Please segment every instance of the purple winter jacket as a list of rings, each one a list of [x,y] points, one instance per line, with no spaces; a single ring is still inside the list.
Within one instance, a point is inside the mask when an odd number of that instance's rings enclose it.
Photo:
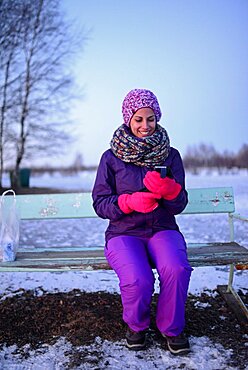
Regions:
[[[110,219],[109,224],[105,234],[106,242],[112,238],[121,235],[129,235],[145,237],[150,237],[158,231],[167,230],[179,230],[174,215],[181,213],[187,205],[188,199],[187,192],[185,189],[185,174],[181,157],[177,149],[171,147],[169,155],[162,165],[170,167],[174,178],[183,188],[176,199],[170,201],[162,199],[158,201],[159,205],[154,211],[147,213],[142,213],[134,211],[129,214],[124,214],[118,206],[118,196],[124,193],[131,193],[140,191],[144,188],[143,179],[147,171],[152,170],[151,168],[137,166],[133,164],[125,162],[116,157],[110,149],[104,152],[100,161],[92,193],[94,209],[98,216],[104,219]]]

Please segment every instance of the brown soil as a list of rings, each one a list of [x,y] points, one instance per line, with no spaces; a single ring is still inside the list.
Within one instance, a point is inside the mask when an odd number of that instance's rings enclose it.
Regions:
[[[126,327],[122,320],[122,309],[120,295],[101,292],[87,293],[77,290],[66,293],[45,293],[38,297],[34,291],[21,291],[16,295],[0,301],[0,348],[4,344],[9,346],[15,344],[19,347],[19,351],[24,357],[28,356],[27,352],[22,352],[22,346],[29,343],[32,348],[37,348],[44,343],[53,344],[61,336],[67,338],[74,346],[72,352],[68,354],[70,358],[70,367],[78,366],[86,361],[87,353],[79,352],[76,346],[90,345],[97,336],[110,341],[117,341],[124,338]],[[233,350],[230,365],[244,370],[247,363],[247,347],[245,347],[247,326],[240,325],[232,311],[226,305],[222,298],[216,293],[215,297],[202,293],[200,297],[189,295],[186,310],[187,321],[186,334],[195,337],[208,336],[213,342],[222,344],[224,348]],[[149,344],[156,342],[164,346],[164,342],[155,326],[155,311],[157,296],[155,294],[152,304],[152,318],[151,329],[149,333]],[[194,305],[197,301],[210,304],[203,309]],[[242,298],[248,303],[248,294]],[[97,359],[95,364],[97,369]]]

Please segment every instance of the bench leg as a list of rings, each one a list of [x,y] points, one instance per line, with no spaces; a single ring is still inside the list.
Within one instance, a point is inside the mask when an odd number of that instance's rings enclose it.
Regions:
[[[231,264],[230,266],[229,277],[227,289],[227,293],[231,292],[233,282],[234,272],[234,264]]]
[[[234,264],[231,264],[230,267],[228,285],[221,285],[217,286],[217,291],[220,293],[227,303],[233,310],[237,316],[237,317],[241,323],[247,325],[248,323],[248,310],[246,306],[236,291],[233,286],[234,270]]]

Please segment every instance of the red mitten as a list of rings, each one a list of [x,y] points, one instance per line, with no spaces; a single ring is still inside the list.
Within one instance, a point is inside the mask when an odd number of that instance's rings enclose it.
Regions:
[[[146,187],[150,192],[161,195],[164,199],[168,200],[172,200],[176,198],[180,192],[181,190],[181,185],[177,183],[174,179],[168,178],[170,177],[161,178],[160,174],[156,171],[148,171],[145,176],[143,180],[143,182]]]
[[[157,199],[159,199],[162,197],[158,194],[156,194],[145,192],[136,192],[132,194],[123,194],[118,197],[118,204],[120,208],[123,212],[127,214],[133,212],[131,211],[135,211],[143,213],[147,213],[152,211],[158,207],[158,204]]]
[[[121,194],[118,198],[118,205],[121,210],[126,214],[128,214],[134,211],[133,210],[133,209],[128,206],[128,199],[130,196],[130,194]]]

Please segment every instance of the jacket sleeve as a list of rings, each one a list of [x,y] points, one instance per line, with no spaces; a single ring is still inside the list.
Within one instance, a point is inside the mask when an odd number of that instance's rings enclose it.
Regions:
[[[118,205],[118,195],[116,194],[115,175],[114,169],[111,165],[111,159],[106,151],[102,156],[99,164],[94,185],[92,193],[93,203],[93,207],[95,211],[98,216],[104,219],[108,219],[112,221],[115,221],[122,217],[123,217],[124,213],[120,209]]]
[[[185,208],[188,202],[188,194],[185,188],[185,173],[183,163],[180,155],[178,151],[176,149],[174,156],[172,160],[171,167],[172,174],[176,182],[180,184],[182,188],[180,192],[176,198],[172,200],[167,200],[163,199],[160,203],[163,207],[167,209],[171,214],[176,215],[181,213]]]

